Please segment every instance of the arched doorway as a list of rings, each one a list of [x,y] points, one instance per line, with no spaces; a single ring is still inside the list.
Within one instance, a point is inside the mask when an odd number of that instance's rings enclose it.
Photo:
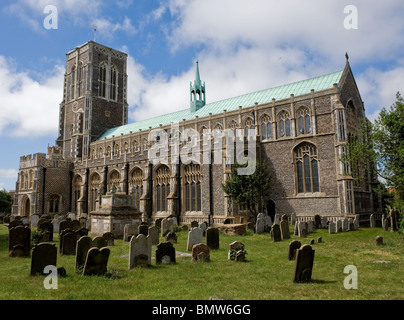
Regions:
[[[274,219],[276,211],[275,202],[272,200],[268,200],[266,203],[267,215],[270,216],[272,221],[274,221]]]
[[[21,204],[21,215],[24,216],[28,217],[30,216],[31,208],[30,200],[28,196],[24,196],[24,197]]]

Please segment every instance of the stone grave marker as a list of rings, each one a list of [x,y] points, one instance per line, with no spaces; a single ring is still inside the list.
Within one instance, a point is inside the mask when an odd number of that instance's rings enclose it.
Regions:
[[[71,220],[66,220],[68,219],[60,221],[59,228],[59,232],[60,234],[63,230],[68,229],[72,229],[73,231],[73,225]]]
[[[124,229],[124,231],[123,240],[127,242],[130,241],[131,237],[133,236],[137,236],[138,234],[138,229],[139,223],[134,223],[132,224],[125,224]]]
[[[300,221],[298,225],[298,236],[302,238],[306,238],[307,236],[307,222],[301,221]]]
[[[107,232],[102,235],[102,236],[106,241],[107,244],[105,245],[110,246],[114,246],[114,241],[115,237],[113,233],[111,232]]]
[[[342,220],[337,220],[336,225],[336,233],[339,233],[343,231],[343,224]]]
[[[166,242],[177,243],[177,236],[175,232],[168,232],[165,237],[165,240]]]
[[[312,220],[310,220],[306,222],[307,224],[307,234],[308,234],[314,231],[314,221]]]
[[[375,244],[378,246],[383,245],[383,237],[381,236],[377,236],[375,239]]]
[[[192,248],[192,261],[199,261],[206,262],[210,261],[210,250],[208,246],[202,243],[201,243],[194,245]]]
[[[9,229],[9,257],[29,257],[31,248],[31,229],[27,226],[22,226],[20,225]]]
[[[313,250],[311,246],[306,244],[301,247],[297,249],[295,262],[294,277],[294,282],[300,283],[301,282],[309,282],[311,279],[312,271],[313,267],[315,250]]]
[[[275,242],[281,241],[282,239],[281,231],[280,228],[279,224],[275,223],[274,223],[270,232],[272,240]]]
[[[190,229],[191,228],[199,227],[199,223],[196,221],[192,221],[190,225]]]
[[[32,251],[31,266],[31,275],[42,274],[46,266],[51,265],[56,267],[57,257],[57,249],[55,244],[43,243],[39,243],[33,247]]]
[[[58,218],[54,218],[52,221],[53,226],[53,230],[55,233],[59,233],[60,229],[60,223]]]
[[[334,234],[335,232],[336,224],[332,221],[330,221],[328,226],[329,232],[329,234]]]
[[[219,229],[214,227],[209,227],[206,231],[206,241],[207,245],[210,249],[215,250],[219,249]]]
[[[346,232],[349,231],[348,220],[348,218],[344,218],[342,221],[342,232]]]
[[[36,227],[38,226],[39,216],[40,215],[35,214],[33,215],[31,215],[30,218],[31,227]]]
[[[163,219],[161,218],[159,218],[155,220],[155,226],[159,228],[160,230],[161,228],[161,223]]]
[[[147,224],[140,224],[138,227],[138,234],[142,234],[146,236],[148,236],[149,228]]]
[[[264,228],[265,232],[270,232],[270,230],[272,226],[272,220],[270,216],[265,216],[264,218],[265,222],[265,226]]]
[[[107,240],[103,237],[98,236],[93,239],[90,238],[92,237],[87,236],[83,236],[77,241],[76,250],[76,272],[81,273],[82,273],[84,267],[88,252],[91,248],[96,248],[100,249],[107,246]]]
[[[44,232],[44,236],[42,238],[41,242],[53,241],[53,223],[52,223],[48,220],[38,224],[38,230],[42,230],[40,231]]]
[[[155,226],[151,226],[153,227],[149,227],[148,234],[151,239],[152,245],[157,245],[159,242],[159,228]]]
[[[159,243],[155,252],[156,260],[156,264],[168,264],[172,263],[175,264],[176,262],[175,248],[174,248],[172,243],[168,242],[162,242],[164,243]]]
[[[192,250],[192,246],[203,242],[203,235],[202,230],[198,227],[193,227],[195,228],[191,228],[188,232],[187,248],[188,252]]]
[[[376,224],[374,214],[371,214],[370,217],[370,226],[371,228],[375,228],[376,226]]]
[[[257,217],[257,219],[255,229],[255,233],[259,234],[264,233],[265,229],[265,220],[262,213],[261,212],[262,217]]]
[[[235,241],[229,244],[228,253],[228,260],[236,260],[237,254],[237,253],[242,252],[244,252],[245,248],[244,244],[238,241]]]
[[[301,242],[297,240],[294,240],[289,243],[288,258],[288,260],[294,260],[296,255],[296,250],[300,248],[301,246]]]
[[[75,255],[76,253],[76,249],[77,237],[75,232],[71,229],[66,229],[61,232],[60,237],[60,254],[63,255]]]
[[[164,236],[169,232],[173,232],[174,230],[174,223],[173,219],[169,218],[164,218],[161,223],[161,225],[162,235]]]
[[[296,224],[296,213],[293,212],[291,215],[291,224],[294,225]]]
[[[101,248],[101,249],[94,247],[90,249],[89,249],[86,260],[83,272],[83,275],[103,275],[108,272],[107,271],[107,266],[110,253],[110,249],[106,247]]]
[[[151,253],[152,245],[150,236],[145,236],[144,234],[140,234],[136,237],[132,237],[130,242],[129,259],[129,269],[139,266],[144,267],[151,266]]]
[[[281,235],[282,239],[289,239],[290,237],[289,224],[287,220],[282,219],[281,224],[280,222],[280,227]]]
[[[394,232],[398,230],[397,213],[395,209],[390,209],[390,220],[391,232]]]

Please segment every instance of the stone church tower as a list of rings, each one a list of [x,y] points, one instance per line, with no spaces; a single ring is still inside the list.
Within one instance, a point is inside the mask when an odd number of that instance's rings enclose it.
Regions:
[[[74,161],[87,158],[90,143],[96,139],[101,133],[107,129],[127,124],[128,120],[127,87],[127,54],[107,47],[92,41],[89,41],[66,54],[66,72],[64,78],[64,87],[63,100],[60,105],[59,134],[56,143],[62,150],[63,159]]]

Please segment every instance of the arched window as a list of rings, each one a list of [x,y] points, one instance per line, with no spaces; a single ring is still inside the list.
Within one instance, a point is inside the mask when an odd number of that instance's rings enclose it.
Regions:
[[[249,131],[254,128],[254,120],[251,118],[249,117],[245,120],[244,125],[244,136],[247,138],[249,134]]]
[[[317,148],[313,145],[308,143],[304,143],[295,148],[294,154],[295,158],[295,167],[297,178],[297,193],[308,193],[319,192],[319,178],[318,161],[318,157]]]
[[[131,173],[130,175],[130,179],[131,193],[133,189],[133,191],[135,196],[135,201],[136,207],[139,211],[140,207],[140,199],[143,193],[143,171],[139,168],[134,168]]]
[[[29,189],[32,189],[34,184],[34,172],[35,171],[31,170],[29,172]]]
[[[139,152],[140,150],[139,145],[136,139],[135,141],[134,139],[133,144],[133,152],[136,153],[134,152]]]
[[[272,127],[273,129],[271,118],[266,114],[261,117],[261,132],[262,140],[266,140],[273,139]]]
[[[238,125],[236,121],[235,120],[231,120],[233,121],[229,122],[228,128],[233,130],[234,133],[236,131],[234,130],[238,128]]]
[[[83,87],[83,63],[81,62],[80,61],[78,66],[77,73],[77,87],[78,97],[82,96],[84,92]]]
[[[117,86],[118,78],[118,72],[114,66],[110,69],[110,93],[109,97],[110,99],[115,101],[117,98],[117,92],[118,84]]]
[[[300,108],[297,113],[298,125],[298,131],[300,135],[305,134],[310,134],[311,132],[311,123],[310,114],[307,108]]]
[[[114,187],[117,189],[120,187],[121,177],[120,173],[116,170],[113,170],[110,174],[108,183],[109,191],[112,191]]]
[[[119,157],[121,153],[120,146],[119,144],[115,144],[114,149],[114,156],[115,156]]]
[[[100,159],[104,156],[103,149],[101,146],[98,151],[98,158]]]
[[[53,214],[59,213],[60,201],[60,195],[56,194],[54,194],[50,196],[49,201],[49,213],[55,213]]]
[[[279,116],[279,137],[284,138],[282,137],[287,137],[291,136],[291,127],[289,113],[285,111],[282,111]]]
[[[96,209],[96,202],[100,194],[101,184],[101,178],[99,174],[97,173],[93,173],[90,177],[90,211],[95,211]]]
[[[106,98],[106,85],[107,85],[106,81],[107,71],[107,67],[105,63],[101,63],[99,67],[99,78],[98,82],[99,88],[99,96],[102,97]]]
[[[170,171],[168,167],[164,165],[161,165],[156,171],[155,186],[156,184],[156,211],[166,211],[167,209],[167,196],[169,195],[170,189]]]
[[[20,188],[21,190],[25,189],[25,174],[26,173],[22,172],[20,174]]]
[[[148,149],[148,142],[146,138],[144,138],[143,141],[143,146],[142,144],[143,151],[149,150]]]
[[[70,96],[70,100],[73,100],[75,96],[75,92],[76,76],[76,67],[74,64],[71,69],[71,83]]]
[[[190,164],[185,166],[184,171],[185,200],[185,211],[201,211],[201,185],[200,176],[201,178],[200,169],[200,164]]]

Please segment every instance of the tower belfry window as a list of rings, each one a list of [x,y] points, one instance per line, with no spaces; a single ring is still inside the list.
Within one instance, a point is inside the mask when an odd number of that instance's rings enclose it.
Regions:
[[[112,100],[116,100],[117,96],[117,77],[118,73],[115,67],[112,67],[110,71],[110,93],[109,98]]]
[[[107,69],[105,65],[103,63],[99,68],[99,96],[102,97],[106,98],[106,85],[107,85],[106,81]]]

